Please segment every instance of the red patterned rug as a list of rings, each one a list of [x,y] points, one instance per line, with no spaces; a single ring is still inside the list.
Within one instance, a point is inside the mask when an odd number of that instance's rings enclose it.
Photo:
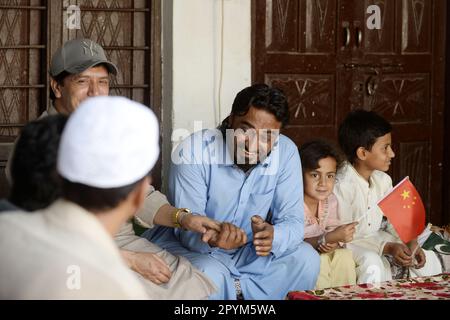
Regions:
[[[407,279],[394,280],[381,283],[377,285],[365,284],[359,285],[338,287],[321,290],[295,291],[290,292],[287,297],[288,300],[371,300],[375,299],[380,300],[450,300],[450,273],[446,273],[430,277],[422,277]]]

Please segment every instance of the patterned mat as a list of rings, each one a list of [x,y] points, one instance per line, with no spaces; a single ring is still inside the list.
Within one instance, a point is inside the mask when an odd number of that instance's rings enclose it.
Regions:
[[[346,286],[321,290],[303,291],[293,291],[288,294],[287,299],[290,300],[382,300],[450,300],[450,273],[446,273],[430,277],[422,277],[407,279],[394,280],[381,283],[379,285],[361,284],[363,285]]]

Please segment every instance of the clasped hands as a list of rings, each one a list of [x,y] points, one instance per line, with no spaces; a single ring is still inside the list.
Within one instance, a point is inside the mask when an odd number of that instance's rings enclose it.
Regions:
[[[213,247],[221,248],[227,250],[239,248],[247,243],[247,235],[245,231],[231,223],[226,222],[222,222],[220,226],[220,230],[213,228],[208,229],[207,231],[203,233],[202,240],[203,241]],[[272,249],[272,245],[274,234],[274,227],[259,216],[255,215],[251,217],[251,224],[253,236],[253,242],[257,255],[262,256],[268,256]]]
[[[247,235],[244,230],[231,223],[225,222],[220,223],[204,216],[188,214],[182,221],[182,228],[202,234],[202,241],[213,247],[218,247],[226,250],[239,248],[247,243]],[[121,250],[122,255],[130,268],[141,275],[145,278],[159,285],[169,282],[172,275],[170,268],[164,260],[155,253],[143,252],[133,252],[125,250]],[[253,235],[253,242],[258,256],[265,256],[269,255],[272,248],[273,234],[273,226],[265,221],[260,216],[254,215],[251,220]]]

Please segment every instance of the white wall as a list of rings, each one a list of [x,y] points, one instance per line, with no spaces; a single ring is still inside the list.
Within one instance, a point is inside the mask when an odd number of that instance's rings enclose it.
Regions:
[[[237,92],[251,83],[251,18],[250,9],[251,1],[247,0],[173,0],[173,23],[172,37],[173,41],[172,78],[172,130],[183,128],[190,132],[194,132],[194,121],[202,121],[203,128],[216,126],[230,112],[232,102]]]
[[[163,33],[162,37],[163,63],[163,104],[162,108],[163,142],[163,191],[166,191],[171,150],[174,144],[178,143],[181,137],[202,128],[211,128],[216,126],[229,114],[233,100],[238,91],[251,84],[251,0],[163,0]],[[200,125],[194,126],[197,121],[201,121]]]

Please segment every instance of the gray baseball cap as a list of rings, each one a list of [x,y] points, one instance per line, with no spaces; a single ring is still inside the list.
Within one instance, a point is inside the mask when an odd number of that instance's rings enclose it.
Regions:
[[[64,71],[73,74],[77,74],[86,70],[99,64],[105,64],[111,74],[117,75],[118,71],[117,66],[108,60],[102,47],[95,42],[89,39],[74,39],[64,43],[62,47],[57,50],[53,56],[49,72],[52,77],[55,77]]]

